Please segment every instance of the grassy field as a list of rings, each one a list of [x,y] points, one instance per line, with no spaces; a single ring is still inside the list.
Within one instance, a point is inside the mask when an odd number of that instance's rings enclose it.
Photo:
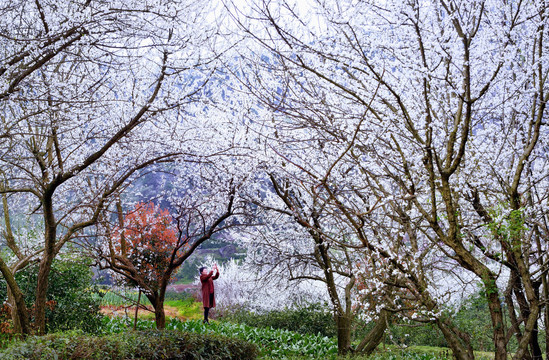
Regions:
[[[178,317],[191,320],[201,319],[203,315],[203,308],[201,302],[182,300],[170,300],[165,302],[165,307],[173,308],[177,309]]]

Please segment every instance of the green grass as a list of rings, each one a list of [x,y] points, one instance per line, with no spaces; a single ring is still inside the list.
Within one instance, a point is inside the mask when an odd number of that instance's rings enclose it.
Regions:
[[[410,346],[406,348],[402,348],[392,345],[380,345],[374,354],[369,357],[363,356],[358,356],[338,357],[338,360],[452,360],[453,358],[450,349],[446,348],[427,346]],[[489,352],[475,352],[475,360],[490,360],[494,358],[494,354]]]
[[[451,350],[445,348],[441,348],[424,346],[411,346],[405,349],[399,348],[395,346],[380,346],[372,356],[367,359],[372,360],[444,360],[452,360]],[[366,359],[365,357],[358,359]]]
[[[192,319],[197,320],[201,318],[203,310],[201,302],[196,302],[191,299],[189,300],[169,300],[165,302],[165,306],[168,306],[176,308],[179,316],[188,319]]]

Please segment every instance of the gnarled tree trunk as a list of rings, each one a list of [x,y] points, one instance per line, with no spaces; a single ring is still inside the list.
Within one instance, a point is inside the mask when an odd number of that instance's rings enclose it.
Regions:
[[[30,325],[28,311],[24,300],[24,296],[20,288],[17,283],[13,274],[1,257],[0,258],[0,271],[7,283],[9,297],[14,300],[11,302],[12,308],[12,316],[14,320],[15,332],[25,335],[30,334]]]
[[[389,317],[389,312],[383,308],[380,313],[379,317],[374,327],[366,336],[356,348],[356,352],[364,353],[366,355],[370,355],[377,347],[381,342],[387,328],[387,321]]]
[[[35,323],[38,333],[38,334],[42,335],[46,333],[46,329],[45,310],[47,298],[47,292],[49,285],[49,276],[51,269],[53,258],[44,257],[40,263],[37,281],[37,285],[35,297],[35,309],[34,313]]]
[[[494,344],[495,348],[495,360],[507,360],[506,339],[504,328],[503,315],[501,304],[499,298],[499,293],[494,279],[483,279],[487,299],[492,323]]]
[[[470,336],[467,334],[465,334],[458,329],[449,322],[439,318],[437,321],[437,325],[443,334],[448,344],[452,351],[455,360],[474,360],[474,355],[470,340]]]
[[[350,350],[351,346],[351,334],[352,316],[348,316],[347,314],[339,315],[341,314],[336,314],[337,337],[338,339],[338,354],[346,354]]]
[[[154,307],[155,313],[155,321],[157,329],[165,329],[166,323],[165,313],[164,308],[164,302],[162,301],[157,301],[157,302]]]

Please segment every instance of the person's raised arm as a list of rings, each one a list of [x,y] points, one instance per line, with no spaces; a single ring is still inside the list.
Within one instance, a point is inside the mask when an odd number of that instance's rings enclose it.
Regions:
[[[211,278],[214,280],[218,278],[220,274],[217,264],[216,265],[215,263],[213,268],[216,272],[216,274]]]

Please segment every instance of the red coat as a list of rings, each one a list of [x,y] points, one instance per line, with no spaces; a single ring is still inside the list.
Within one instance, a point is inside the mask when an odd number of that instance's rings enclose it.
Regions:
[[[213,299],[213,304],[210,304],[210,294],[214,294],[214,285],[213,281],[219,277],[219,273],[218,271],[214,277],[213,275],[213,271],[209,271],[211,272],[207,275],[201,274],[200,278],[202,285],[202,289],[203,307],[216,307],[215,295]]]

